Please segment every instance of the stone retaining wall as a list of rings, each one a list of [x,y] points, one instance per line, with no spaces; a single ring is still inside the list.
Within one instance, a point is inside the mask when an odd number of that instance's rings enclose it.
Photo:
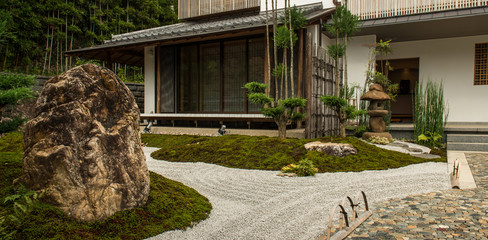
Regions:
[[[133,83],[125,82],[125,84],[130,90],[134,96],[141,113],[145,112],[144,111],[144,84],[138,83]],[[37,76],[36,79],[37,81],[33,88],[34,88],[35,91],[39,92],[42,88],[46,81],[50,79],[50,77],[46,76]]]

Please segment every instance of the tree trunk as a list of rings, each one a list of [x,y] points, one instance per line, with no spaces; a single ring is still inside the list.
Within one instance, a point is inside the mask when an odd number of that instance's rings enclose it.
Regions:
[[[273,40],[274,60],[274,69],[278,68],[277,67],[277,60],[278,62],[277,53],[276,39],[277,19],[277,0],[270,0],[272,1],[272,5],[273,23]],[[275,98],[277,98],[279,97],[278,88],[278,81],[277,77],[274,77],[275,81]]]
[[[346,128],[345,130],[346,124],[346,119],[341,119],[339,120],[340,130],[340,135],[338,135],[342,138],[346,137]]]
[[[6,65],[8,54],[8,50],[9,44],[7,41],[6,47],[4,59],[3,63],[3,67],[2,70],[5,70],[6,69]]]
[[[266,23],[266,46],[267,70],[266,74],[269,82],[268,83],[268,84],[266,93],[268,97],[270,93],[270,84],[269,84],[271,81],[271,68],[270,64],[271,64],[270,60],[269,35],[269,29],[268,10],[268,0],[266,0]]]
[[[345,48],[344,57],[343,55],[344,60],[343,65],[344,63],[344,70],[343,68],[344,74],[343,73],[344,88],[344,99],[346,99],[347,101],[348,95],[347,97],[348,89],[348,83],[347,66],[347,35],[345,35],[344,38],[344,50]]]
[[[290,37],[290,56],[291,54],[290,63],[290,74],[291,92],[291,97],[293,97],[295,96],[294,91],[294,68],[293,70],[294,64],[294,47],[293,40],[292,38],[294,29],[293,29],[292,25],[291,10],[291,6],[290,1],[292,0],[288,0],[289,21]]]
[[[340,90],[339,73],[339,57],[338,53],[336,53],[334,74],[335,80],[334,80],[336,84],[335,91],[335,96],[338,97],[339,97]],[[336,44],[339,48],[339,33],[337,33],[336,38]]]
[[[278,137],[281,139],[286,139],[286,129],[287,121],[284,121],[281,117],[280,119],[276,121],[275,119],[277,126],[278,124]]]

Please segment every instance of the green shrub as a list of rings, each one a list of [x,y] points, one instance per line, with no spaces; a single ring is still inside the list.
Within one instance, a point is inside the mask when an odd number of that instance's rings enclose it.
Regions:
[[[428,142],[430,145],[437,141],[431,142],[425,139],[426,136],[428,138],[439,135],[441,139],[444,134],[444,130],[448,115],[448,109],[447,104],[444,99],[443,86],[442,82],[438,83],[428,80],[424,89],[422,82],[418,84],[415,91],[414,100],[413,118],[414,124],[414,138],[418,141],[420,135],[426,135],[420,139],[424,139],[418,143],[423,143]],[[428,132],[430,136],[427,136]],[[440,139],[437,136],[436,139]]]
[[[23,123],[27,121],[27,119],[26,119],[21,116],[17,116],[12,119],[4,120],[0,122],[0,134],[14,131],[18,130],[18,129]]]
[[[388,144],[391,142],[393,142],[393,140],[391,141],[387,138],[385,137],[373,136],[366,140],[368,141],[375,144],[387,145]]]
[[[304,159],[297,164],[290,164],[286,166],[281,169],[281,172],[286,173],[294,173],[298,175],[296,176],[314,176],[318,171],[318,169],[314,167],[312,160]]]
[[[368,127],[365,125],[359,125],[355,128],[354,132],[355,136],[359,138],[362,137],[363,134],[368,131]]]

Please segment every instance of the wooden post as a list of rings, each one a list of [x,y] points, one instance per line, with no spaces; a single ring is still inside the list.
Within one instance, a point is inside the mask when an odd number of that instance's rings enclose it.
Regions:
[[[112,64],[112,60],[111,55],[112,55],[110,51],[108,51],[106,52],[107,56],[107,68],[111,70],[112,71],[113,71]]]
[[[160,64],[161,59],[160,57],[161,55],[160,50],[161,52],[161,47],[157,45],[153,51],[153,55],[154,55],[157,72],[156,81],[156,113],[160,113],[161,111],[161,68],[160,70],[161,62]],[[157,51],[157,55],[156,53]]]
[[[307,116],[306,121],[305,136],[307,139],[311,138],[311,121],[312,115],[311,110],[312,92],[311,94],[312,89],[311,85],[312,79],[312,36],[311,32],[307,32],[306,47],[306,52],[307,50],[306,58],[307,56],[306,63],[306,77],[305,79],[306,83],[307,95],[306,100],[307,98],[307,104],[306,108]]]
[[[265,91],[266,95],[269,96],[269,94],[270,84],[269,86],[270,80],[268,74],[268,61],[269,55],[268,46],[268,42],[266,36],[266,32],[265,35],[265,49],[264,68],[264,83],[268,86]]]
[[[298,71],[297,90],[297,97],[302,97],[303,93],[303,36],[303,29],[300,29],[299,34],[299,40],[298,59]],[[302,121],[298,121],[297,124],[297,128],[301,128],[302,126]],[[302,111],[301,107],[300,109],[299,107],[298,112],[302,112]]]

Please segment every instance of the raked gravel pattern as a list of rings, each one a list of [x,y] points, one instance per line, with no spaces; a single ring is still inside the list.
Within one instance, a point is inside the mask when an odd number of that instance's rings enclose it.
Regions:
[[[432,162],[417,164],[395,169],[376,171],[329,173],[318,174],[314,177],[308,177],[292,178],[275,176],[280,172],[276,171],[249,170],[228,168],[212,164],[202,163],[178,163],[152,159],[149,155],[158,148],[144,147],[149,169],[168,178],[182,183],[193,188],[209,199],[213,207],[209,217],[205,220],[186,230],[167,231],[150,239],[266,239],[315,239],[325,232],[331,208],[348,196],[357,196],[361,190],[365,192],[373,209],[375,205],[391,198],[400,198],[410,195],[449,189],[449,185],[447,163],[436,163]]]

